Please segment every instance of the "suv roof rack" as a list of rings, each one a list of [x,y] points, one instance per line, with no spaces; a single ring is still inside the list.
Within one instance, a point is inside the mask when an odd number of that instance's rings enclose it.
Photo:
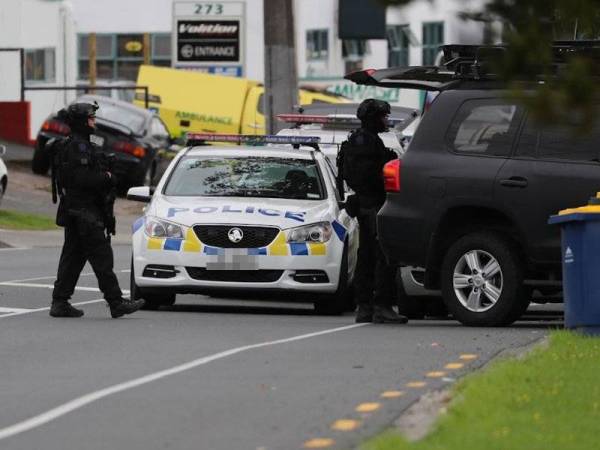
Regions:
[[[487,63],[507,50],[507,45],[442,45],[441,48],[443,56],[440,66],[423,66],[397,67],[378,70],[369,69],[347,74],[345,78],[358,84],[371,85],[384,87],[407,88],[441,91],[454,87],[463,81],[497,81],[497,76],[489,71],[489,67]],[[578,55],[600,61],[600,40],[588,40],[586,41],[556,41],[552,44],[554,73],[559,72],[570,56]]]

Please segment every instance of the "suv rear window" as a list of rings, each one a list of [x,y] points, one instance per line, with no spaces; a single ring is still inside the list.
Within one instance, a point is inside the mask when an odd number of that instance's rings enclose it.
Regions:
[[[455,152],[478,155],[499,156],[509,156],[518,123],[519,107],[496,100],[470,100],[463,103],[459,109],[448,131],[447,142]]]

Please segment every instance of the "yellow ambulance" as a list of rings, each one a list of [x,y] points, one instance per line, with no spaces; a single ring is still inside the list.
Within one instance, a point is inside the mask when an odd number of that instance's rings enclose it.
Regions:
[[[192,71],[142,65],[139,70],[137,85],[149,87],[149,102],[148,107],[156,111],[168,127],[172,136],[178,137],[187,132],[223,133],[236,134],[265,134],[265,121],[263,105],[264,88],[258,82],[242,78],[215,75]],[[314,102],[331,103],[346,103],[350,101],[343,97],[304,90],[299,90],[299,104],[310,104]],[[138,91],[134,103],[144,107],[144,94]]]

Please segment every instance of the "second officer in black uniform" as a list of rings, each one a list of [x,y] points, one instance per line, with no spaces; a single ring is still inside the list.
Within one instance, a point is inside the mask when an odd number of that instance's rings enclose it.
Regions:
[[[386,200],[382,170],[385,163],[398,157],[393,151],[385,147],[378,133],[388,131],[388,119],[390,112],[390,106],[387,102],[374,99],[367,99],[360,104],[357,110],[357,116],[361,121],[361,128],[353,132],[342,145],[338,162],[338,170],[345,181],[356,194],[348,200],[348,213],[357,216],[359,223],[359,242],[358,257],[354,281],[356,301],[358,305],[356,322],[392,323],[407,323],[407,318],[396,313],[392,308],[396,293],[395,278],[396,269],[388,265],[380,247],[376,232],[376,214]]]
[[[65,228],[65,239],[60,258],[57,276],[54,286],[50,311],[51,317],[83,317],[83,311],[72,306],[69,302],[86,261],[90,263],[98,280],[99,287],[110,308],[111,317],[115,318],[135,312],[144,305],[144,300],[132,301],[124,299],[113,269],[113,256],[109,234],[104,232],[110,228],[106,214],[106,198],[116,184],[115,176],[101,166],[94,146],[90,141],[90,135],[95,131],[95,113],[98,108],[97,104],[75,103],[60,111],[59,116],[71,127],[71,135],[60,143],[54,144],[53,181],[58,189],[60,200],[57,216],[57,224]]]

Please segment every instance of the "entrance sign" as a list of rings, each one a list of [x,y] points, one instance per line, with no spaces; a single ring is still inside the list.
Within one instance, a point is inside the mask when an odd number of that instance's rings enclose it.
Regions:
[[[241,2],[181,2],[175,1],[173,5],[173,22],[172,65],[176,68],[184,68],[207,71],[237,76],[243,76],[245,40],[245,4]],[[214,67],[219,67],[218,72]]]

